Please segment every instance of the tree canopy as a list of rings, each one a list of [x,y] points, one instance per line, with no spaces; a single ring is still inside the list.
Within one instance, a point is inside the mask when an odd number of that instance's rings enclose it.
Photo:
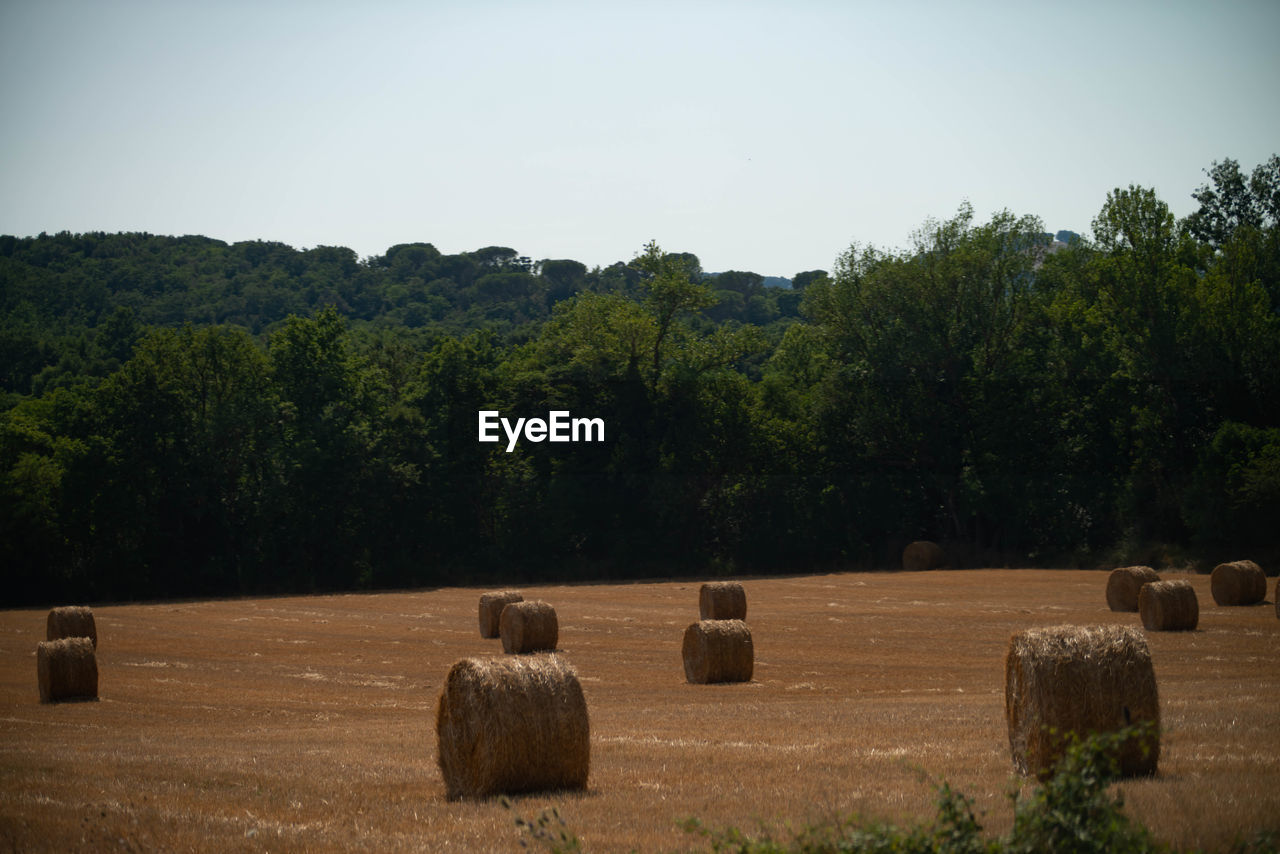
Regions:
[[[828,270],[799,271],[788,289],[748,270],[706,274],[696,255],[645,243],[632,259],[594,270],[572,259],[532,260],[500,245],[448,256],[428,243],[401,244],[365,260],[341,246],[296,250],[273,242],[103,233],[0,238],[0,558],[10,569],[12,602],[322,590],[503,580],[896,566],[903,544],[921,538],[943,541],[958,564],[1158,562],[1156,555],[1277,559],[1273,528],[1280,505],[1280,162],[1275,156],[1247,175],[1233,159],[1211,165],[1194,214],[1179,222],[1152,188],[1118,187],[1102,199],[1091,237],[1056,242],[1038,219],[1001,210],[982,222],[969,205],[920,227],[904,251],[852,244]],[[478,443],[478,411],[544,418],[553,410],[603,421],[604,442]]]

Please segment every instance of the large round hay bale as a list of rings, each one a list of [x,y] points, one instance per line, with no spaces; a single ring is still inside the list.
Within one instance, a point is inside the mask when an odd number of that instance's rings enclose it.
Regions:
[[[745,620],[747,611],[746,593],[739,582],[708,582],[701,585],[699,596],[700,620]]]
[[[558,620],[554,608],[543,600],[513,602],[503,607],[499,621],[499,631],[504,651],[509,654],[520,654],[554,650],[558,642]]]
[[[589,720],[585,698],[574,669],[554,655],[459,660],[449,672],[439,700],[436,727],[439,764],[449,798],[484,797],[495,794],[558,789],[580,789],[586,786],[590,762]]]
[[[479,601],[479,623],[481,638],[498,638],[500,631],[500,616],[503,609],[507,604],[522,601],[524,596],[518,591],[510,590],[485,593],[481,595]]]
[[[1150,725],[1140,734],[1127,739],[1118,747],[1117,766],[1122,775],[1130,776],[1156,773],[1159,753],[1159,708],[1156,682],[1148,645],[1139,629],[1125,626],[1061,626],[1026,630],[1012,635],[1006,658],[1006,715],[1013,762],[1021,773],[1046,777],[1074,737],[1085,737],[1091,733],[1114,732],[1131,725]]]
[[[90,639],[95,649],[97,645],[96,625],[91,609],[84,606],[63,606],[52,609],[47,616],[46,640],[52,641],[64,638],[85,637]]]
[[[918,541],[908,544],[903,550],[902,563],[903,569],[907,571],[926,571],[940,568],[946,565],[946,558],[943,549],[936,543],[928,541]]]
[[[69,700],[98,699],[98,671],[95,651],[91,640],[86,637],[72,637],[49,641],[37,642],[37,666],[40,697],[42,702],[53,702]]]
[[[737,682],[749,682],[752,678],[754,659],[751,633],[745,622],[738,620],[702,620],[689,626],[684,633],[682,648],[683,661],[687,682],[698,684]]]
[[[1111,611],[1134,612],[1139,610],[1139,594],[1143,585],[1161,580],[1155,570],[1148,566],[1128,566],[1115,569],[1110,573],[1106,588],[1106,601]]]
[[[1239,560],[1221,564],[1215,567],[1211,576],[1211,591],[1214,601],[1221,606],[1243,606],[1256,604],[1264,601],[1266,593],[1266,584],[1265,575],[1257,563],[1250,560]]]
[[[1170,631],[1193,630],[1197,627],[1199,614],[1198,599],[1193,586],[1186,580],[1155,581],[1142,586],[1139,594],[1138,608],[1144,628],[1154,631]]]

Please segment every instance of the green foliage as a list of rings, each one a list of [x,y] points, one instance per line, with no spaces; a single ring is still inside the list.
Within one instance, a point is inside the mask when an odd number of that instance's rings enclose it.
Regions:
[[[711,828],[695,817],[680,822],[685,832],[703,839],[713,852],[728,854],[1157,854],[1174,850],[1156,840],[1150,830],[1126,816],[1122,794],[1113,787],[1118,777],[1115,762],[1119,747],[1130,739],[1146,737],[1146,727],[1133,728],[1074,739],[1050,777],[1039,783],[1029,797],[1020,798],[1016,784],[1009,795],[1015,818],[1010,833],[1000,837],[987,837],[973,809],[973,801],[944,782],[936,784],[936,815],[927,823],[904,826],[859,817],[841,818],[777,832],[762,826],[755,834],[733,827]],[[522,848],[534,844],[550,852],[580,852],[584,845],[553,806],[531,821],[516,815],[515,824],[523,830]],[[1263,854],[1277,849],[1275,832],[1262,832],[1236,843],[1231,850],[1240,854]]]
[[[1122,797],[1110,789],[1116,777],[1113,757],[1119,744],[1135,734],[1123,731],[1075,741],[1050,776],[1025,801],[1012,794],[1014,826],[1006,837],[987,838],[973,810],[972,800],[954,790],[945,782],[937,786],[936,815],[931,823],[906,827],[854,818],[812,825],[779,840],[766,830],[753,837],[735,828],[709,830],[695,819],[684,822],[684,829],[708,839],[712,851],[751,854],[963,854],[1148,854],[1169,850],[1155,841],[1150,832],[1124,815]]]
[[[1262,429],[1234,422],[1223,422],[1203,451],[1185,500],[1184,510],[1188,523],[1200,544],[1219,550],[1228,545],[1238,550],[1242,547],[1265,548],[1268,542],[1266,533],[1280,515],[1280,428]]]
[[[515,812],[514,824],[522,831],[520,846],[526,849],[534,846],[551,854],[578,854],[584,850],[581,841],[569,828],[556,807],[541,811],[535,819],[527,819]],[[510,801],[504,797],[500,800],[504,807],[514,813],[514,809]]]
[[[1232,160],[1213,165],[1196,214],[1179,224],[1153,190],[1132,186],[1109,193],[1094,223],[1095,239],[1054,245],[1038,220],[1002,212],[981,223],[967,204],[948,220],[926,222],[903,252],[852,245],[831,270],[798,273],[790,289],[750,271],[705,274],[696,256],[646,244],[630,262],[594,269],[569,259],[534,261],[502,245],[447,256],[428,243],[401,244],[366,260],[347,249],[134,234],[67,234],[0,238],[0,555],[21,579],[7,594],[25,602],[75,589],[79,598],[302,590],[438,583],[485,574],[571,577],[836,566],[895,566],[910,539],[943,540],[957,564],[1098,562],[1118,549],[1166,543],[1171,554],[1248,545],[1265,563],[1274,551],[1280,412],[1280,159],[1273,157],[1246,176]],[[606,422],[606,441],[582,446],[523,443],[514,452],[475,441],[477,409],[530,417],[558,408]]]
[[[1147,829],[1131,821],[1123,812],[1123,797],[1117,792],[1112,794],[1109,787],[1119,777],[1115,758],[1129,739],[1146,737],[1143,728],[1135,727],[1116,732],[1095,734],[1085,739],[1075,739],[1054,768],[1053,774],[1024,802],[1013,793],[1014,825],[1010,837],[1004,841],[1003,850],[1015,854],[1037,854],[1041,852],[1061,852],[1075,854],[1141,854],[1166,850],[1156,843]]]

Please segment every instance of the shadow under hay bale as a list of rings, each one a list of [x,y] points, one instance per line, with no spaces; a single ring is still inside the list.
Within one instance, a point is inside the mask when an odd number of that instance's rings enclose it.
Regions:
[[[902,566],[905,571],[925,571],[942,568],[947,565],[946,557],[943,550],[938,544],[928,541],[917,541],[909,544],[904,548],[902,559]]]
[[[96,650],[97,644],[96,624],[91,609],[84,606],[63,606],[54,608],[49,612],[46,623],[46,640],[52,641],[65,638],[82,637],[89,638]]]
[[[558,620],[554,608],[546,602],[536,600],[510,603],[503,608],[499,620],[499,631],[504,651],[509,654],[522,654],[556,649],[558,642]]]
[[[560,789],[582,789],[586,785],[590,763],[589,720],[585,698],[574,669],[555,655],[459,660],[449,671],[438,705],[436,727],[439,763],[449,799]]]
[[[1154,631],[1188,631],[1197,628],[1199,612],[1197,595],[1191,584],[1184,580],[1168,580],[1147,583],[1140,589],[1138,608],[1144,628]]]
[[[1265,575],[1257,563],[1250,560],[1239,560],[1221,564],[1215,567],[1211,576],[1211,592],[1215,603],[1221,606],[1244,606],[1257,604],[1264,601],[1266,593],[1266,582]]]
[[[708,582],[701,585],[699,596],[700,620],[746,620],[747,604],[745,590],[739,582]]]
[[[522,594],[514,590],[506,590],[481,594],[479,601],[479,626],[481,637],[486,638],[498,638],[500,634],[500,618],[502,610],[506,605],[524,600]]]
[[[39,692],[42,702],[55,702],[72,700],[96,700],[98,696],[98,670],[92,641],[86,637],[73,637],[37,643],[37,664]]]
[[[1115,569],[1109,575],[1106,590],[1106,600],[1110,610],[1120,612],[1139,612],[1139,593],[1144,584],[1160,581],[1159,575],[1149,566],[1128,566]]]
[[[1024,630],[1011,636],[1006,659],[1006,717],[1014,765],[1022,773],[1047,778],[1073,737],[1085,738],[1089,733],[1110,733],[1132,726],[1145,726],[1143,733],[1126,739],[1117,747],[1117,768],[1124,777],[1155,774],[1159,756],[1159,707],[1156,682],[1147,641],[1137,628],[1117,626],[1059,626]]]
[[[702,620],[689,626],[684,633],[682,648],[683,663],[687,681],[694,684],[748,682],[752,679],[754,661],[753,646],[750,630],[742,620]]]

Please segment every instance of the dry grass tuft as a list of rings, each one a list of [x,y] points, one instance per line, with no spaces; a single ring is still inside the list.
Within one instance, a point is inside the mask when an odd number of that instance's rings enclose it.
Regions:
[[[909,544],[904,548],[902,559],[903,569],[907,571],[925,571],[941,568],[947,565],[945,553],[939,545],[930,541],[917,541]]]
[[[1144,584],[1160,581],[1159,575],[1150,566],[1128,566],[1115,569],[1110,573],[1106,588],[1106,600],[1110,610],[1120,612],[1139,612],[1139,593]]]
[[[750,682],[753,673],[754,657],[751,633],[745,622],[738,620],[702,620],[689,626],[685,631],[682,648],[683,663],[688,682],[696,684],[735,682]]]
[[[1266,593],[1266,582],[1265,575],[1259,565],[1250,560],[1239,560],[1217,565],[1212,572],[1211,581],[1211,592],[1215,603],[1221,606],[1243,606],[1256,604],[1264,601]]]
[[[1120,773],[1128,777],[1156,773],[1159,755],[1159,706],[1155,676],[1146,640],[1136,628],[1117,626],[1060,626],[1023,630],[1011,636],[1005,664],[1006,718],[1014,764],[1021,773],[1045,777],[1062,755],[1072,736],[1083,737],[1092,732],[1114,732],[1131,725],[1150,724],[1149,738],[1129,738],[1120,746],[1117,760]]]
[[[52,609],[47,617],[46,632],[46,640],[52,641],[65,638],[88,637],[96,650],[97,644],[96,624],[91,609],[84,606],[63,606]]]
[[[514,602],[505,606],[501,612],[499,632],[504,651],[510,655],[555,650],[558,643],[558,621],[555,609],[549,604],[541,600]]]
[[[486,638],[498,638],[500,634],[500,618],[503,608],[510,603],[522,601],[523,597],[519,591],[513,590],[506,590],[481,594],[479,601],[479,625],[481,637]]]
[[[450,668],[438,705],[436,726],[439,764],[449,799],[486,797],[494,794],[563,789],[582,789],[586,785],[590,763],[589,719],[585,700],[575,669],[553,654],[529,657],[460,660]]]
[[[1184,579],[1152,582],[1142,586],[1139,595],[1138,608],[1144,628],[1153,631],[1187,631],[1196,629],[1199,619],[1198,599],[1192,585]]]
[[[708,582],[701,585],[699,596],[700,620],[746,620],[747,604],[745,591],[740,582]]]
[[[39,642],[37,646],[37,662],[39,693],[42,702],[55,702],[69,700],[98,699],[98,670],[92,641],[86,637],[71,637],[50,641]]]

